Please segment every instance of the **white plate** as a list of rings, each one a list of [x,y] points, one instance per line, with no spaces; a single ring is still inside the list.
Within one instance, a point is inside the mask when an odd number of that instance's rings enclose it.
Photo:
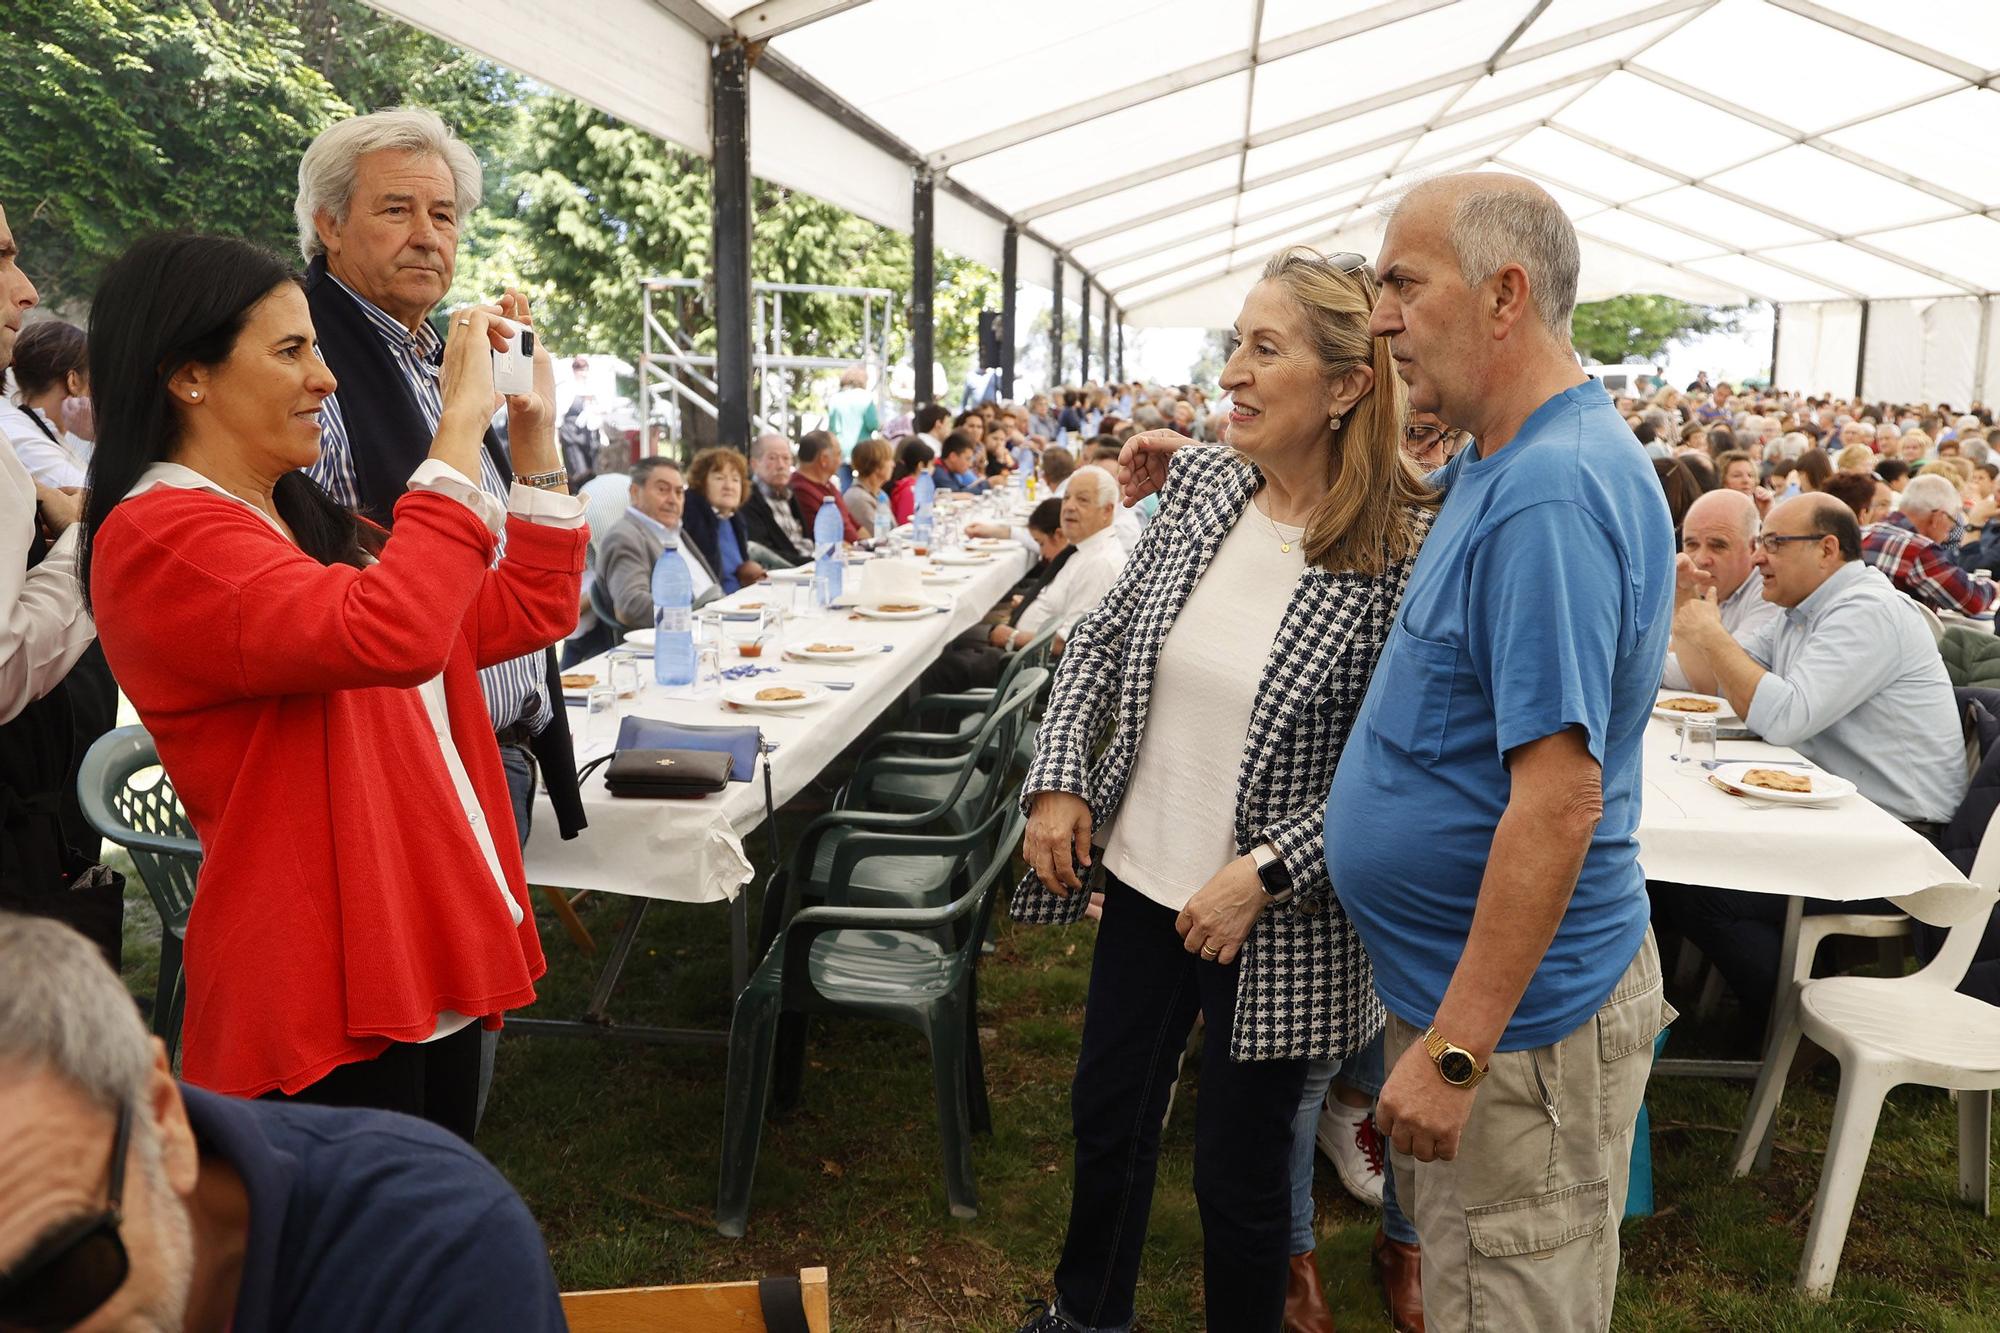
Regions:
[[[722,697],[729,703],[745,709],[780,712],[793,711],[810,706],[828,697],[830,691],[824,686],[810,682],[777,680],[773,681],[766,677],[755,677],[750,680],[728,685],[722,690]],[[788,700],[760,700],[755,697],[759,690],[781,687],[802,691],[802,698]]]
[[[1006,539],[979,537],[968,538],[965,544],[968,548],[978,550],[999,550],[1015,544]]]
[[[1858,789],[1851,781],[1820,769],[1807,769],[1752,760],[1722,764],[1711,775],[1719,782],[1746,797],[1781,804],[1806,805],[1820,805],[1854,794]],[[1742,785],[1743,773],[1761,767],[1788,774],[1795,774],[1809,778],[1813,789],[1803,793],[1779,791],[1757,786]]]
[[[824,662],[847,662],[864,660],[880,654],[883,644],[873,640],[836,635],[826,635],[786,645],[785,655],[801,660]],[[846,650],[839,652],[810,652],[811,643],[846,643]]]
[[[809,583],[813,577],[813,570],[810,565],[789,568],[775,569],[767,571],[767,578],[774,583]]]
[[[778,604],[769,597],[759,595],[740,601],[733,597],[716,601],[703,608],[703,612],[724,615],[737,614],[750,615],[761,609],[767,609]],[[789,602],[789,596],[784,601]]]
[[[562,691],[565,701],[586,701],[590,690],[601,685],[608,685],[608,676],[602,673],[564,673],[566,674],[595,675],[591,685],[577,686],[564,685]]]
[[[929,616],[944,608],[935,603],[927,603],[921,609],[914,611],[890,611],[878,607],[858,606],[853,609],[857,614],[870,619],[890,621],[901,621],[921,619]]]
[[[970,576],[964,573],[954,573],[941,570],[922,574],[921,581],[924,585],[933,586],[944,586],[955,585],[965,582]]]
[[[980,552],[953,551],[949,552],[933,552],[930,558],[934,563],[943,566],[982,566],[991,562],[994,558],[993,554]]]
[[[655,649],[655,629],[637,629],[626,632],[623,637],[623,641],[627,644],[644,650],[649,653]]]
[[[1658,695],[1653,715],[1673,722],[1687,717],[1708,718],[1720,722],[1737,720],[1737,715],[1727,700],[1720,697],[1701,694],[1691,691],[1671,691],[1663,690]],[[1698,699],[1718,705],[1715,712],[1696,712],[1665,707],[1665,701],[1674,698]]]

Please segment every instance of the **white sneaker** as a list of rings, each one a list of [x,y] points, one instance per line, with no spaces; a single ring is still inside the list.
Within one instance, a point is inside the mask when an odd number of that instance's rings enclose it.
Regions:
[[[1352,1196],[1363,1203],[1379,1208],[1383,1201],[1384,1144],[1373,1120],[1372,1108],[1347,1106],[1329,1095],[1319,1118],[1316,1137],[1319,1149],[1333,1164],[1343,1185]]]

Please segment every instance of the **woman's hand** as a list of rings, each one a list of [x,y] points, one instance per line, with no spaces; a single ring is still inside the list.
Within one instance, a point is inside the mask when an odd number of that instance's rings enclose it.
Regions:
[[[1161,489],[1165,482],[1171,457],[1175,450],[1191,442],[1188,437],[1170,429],[1156,429],[1133,435],[1123,444],[1118,461],[1123,502],[1128,508]]]
[[[1062,898],[1083,885],[1079,870],[1087,870],[1091,863],[1092,814],[1087,803],[1075,794],[1049,790],[1035,795],[1024,839],[1023,855],[1044,887]]]
[[[493,382],[491,352],[506,345],[497,324],[500,311],[497,305],[469,306],[451,313],[440,378],[441,414],[430,455],[476,482],[484,433],[498,401]]]
[[[1174,922],[1187,951],[1223,966],[1233,964],[1262,911],[1271,903],[1257,872],[1255,861],[1250,856],[1241,856],[1227,863],[1191,898]]]
[[[50,488],[37,483],[35,487],[39,515],[51,539],[58,537],[69,527],[80,520],[85,500],[85,494],[78,488]]]
[[[534,389],[531,394],[507,395],[505,401],[508,413],[508,442],[516,472],[524,475],[558,471],[564,467],[556,438],[552,358],[543,339],[536,337],[532,361]],[[517,289],[509,287],[498,302],[503,317],[521,328],[534,328],[528,298]]]

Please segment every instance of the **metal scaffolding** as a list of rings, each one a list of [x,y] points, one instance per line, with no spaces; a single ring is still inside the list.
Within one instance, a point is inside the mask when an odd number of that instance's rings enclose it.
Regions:
[[[750,411],[751,434],[773,432],[794,436],[799,419],[791,404],[800,372],[840,371],[860,362],[871,371],[879,410],[885,415],[891,311],[897,294],[888,289],[829,285],[752,282],[752,349],[749,359],[753,400]],[[651,277],[641,280],[642,346],[637,366],[642,416],[649,426],[655,421],[655,403],[662,403],[670,435],[683,438],[684,407],[690,405],[712,420],[718,420],[717,356],[695,352],[692,332],[683,328],[673,303],[656,301],[657,292],[702,289],[699,279]],[[785,297],[802,294],[860,301],[862,338],[852,355],[801,355],[790,351],[785,320]]]

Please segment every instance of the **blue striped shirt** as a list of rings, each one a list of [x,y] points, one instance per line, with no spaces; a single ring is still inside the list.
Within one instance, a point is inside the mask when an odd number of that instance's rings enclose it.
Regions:
[[[444,340],[426,322],[414,333],[328,273],[328,277],[355,301],[382,338],[410,387],[432,431],[437,429],[442,409],[439,378]],[[539,733],[553,718],[553,706],[545,692],[545,656],[538,651],[486,668],[479,673],[483,695],[496,730],[523,721]],[[337,393],[324,400],[321,411],[321,456],[308,472],[337,502],[356,509],[360,504],[351,445]],[[510,491],[487,449],[480,449],[480,488],[506,505]],[[504,552],[504,530],[499,545]]]

